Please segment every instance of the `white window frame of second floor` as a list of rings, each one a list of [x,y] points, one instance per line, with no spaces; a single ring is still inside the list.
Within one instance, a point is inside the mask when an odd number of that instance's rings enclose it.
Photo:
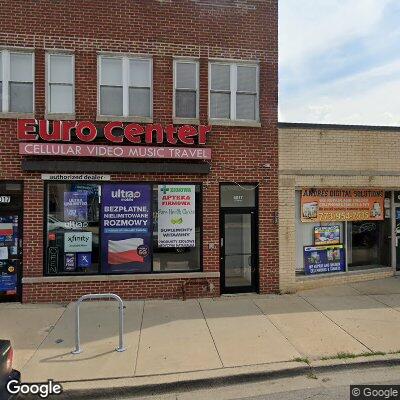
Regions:
[[[98,54],[98,84],[97,119],[102,120],[125,119],[130,121],[143,122],[152,122],[153,114],[153,61],[151,56],[124,55],[118,54],[107,54]],[[136,116],[134,111],[130,112],[132,106],[130,93],[131,92],[133,101],[135,99],[133,89],[138,92],[142,91],[141,97],[146,99],[145,95],[148,90],[147,106],[149,107],[148,112],[143,112],[143,108]],[[103,103],[104,101],[102,91],[103,88],[114,89],[113,95],[118,99],[120,95],[122,103],[120,105],[115,101],[110,112],[105,112]],[[104,64],[102,60],[108,59],[113,65],[109,65],[111,74],[117,72],[119,67],[121,75],[119,78],[115,76],[106,78],[103,73]],[[136,61],[142,67],[148,62],[147,72],[141,71],[136,77],[132,72],[132,67]],[[139,103],[138,108],[146,106]],[[140,99],[140,94],[135,95]],[[144,72],[144,76],[139,74]],[[119,93],[115,90],[118,88]]]
[[[53,116],[63,116],[73,118],[75,114],[75,59],[74,54],[67,52],[50,51],[46,53],[46,115]]]
[[[24,115],[33,116],[35,108],[35,73],[34,52],[30,49],[0,49],[0,110],[0,115],[15,115],[19,116]],[[28,103],[24,104],[23,99],[25,102],[28,97]],[[13,62],[18,63],[11,67]]]
[[[259,63],[255,62],[222,60],[214,60],[209,62],[209,82],[208,86],[209,96],[209,119],[211,123],[225,123],[235,125],[235,123],[240,124],[259,124],[260,120],[259,115],[259,99],[260,95],[259,74]],[[238,86],[238,72],[240,68],[253,69],[255,74],[255,86],[251,87]],[[229,112],[219,116],[212,113],[213,103],[213,96],[221,95],[225,97],[229,96],[229,106],[224,110]],[[241,96],[243,100],[247,97],[247,100],[254,98],[254,118],[247,118],[238,112],[238,100]],[[214,82],[213,70],[213,66],[220,66],[230,70],[227,74],[228,82]]]
[[[173,79],[174,83],[173,102],[173,117],[176,122],[195,123],[199,120],[199,84],[199,60],[197,59],[180,57],[175,57],[173,63]],[[185,98],[188,100],[193,93],[195,97],[194,101],[195,111],[194,115],[190,115],[190,109],[184,109],[183,104],[179,104],[179,96],[182,96],[181,100],[184,102]],[[186,72],[186,76],[178,77],[180,66],[189,66],[194,67],[193,71],[180,69],[183,76]],[[190,77],[190,76],[190,72],[194,72],[194,76]]]

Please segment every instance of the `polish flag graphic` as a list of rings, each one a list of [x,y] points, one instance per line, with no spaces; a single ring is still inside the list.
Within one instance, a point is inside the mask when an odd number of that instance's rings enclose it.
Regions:
[[[12,223],[0,223],[0,236],[8,236],[13,235],[13,227]]]
[[[144,244],[143,238],[129,238],[131,239],[117,240],[108,240],[108,264],[113,265],[123,264],[128,263],[134,262],[143,263],[144,259],[137,252],[137,247]]]

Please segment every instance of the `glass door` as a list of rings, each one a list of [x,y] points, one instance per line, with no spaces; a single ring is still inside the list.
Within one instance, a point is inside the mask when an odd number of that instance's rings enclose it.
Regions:
[[[400,272],[400,205],[396,204],[395,207],[395,244],[396,264],[396,270]]]
[[[221,273],[222,285],[221,289],[223,293],[246,292],[256,291],[256,277],[257,265],[256,240],[256,235],[254,211],[241,211],[237,210],[233,211],[223,210],[221,220],[222,224],[221,229]]]
[[[20,300],[20,286],[22,262],[22,243],[21,228],[22,220],[20,214],[11,211],[9,212],[0,212],[0,301],[16,301]]]

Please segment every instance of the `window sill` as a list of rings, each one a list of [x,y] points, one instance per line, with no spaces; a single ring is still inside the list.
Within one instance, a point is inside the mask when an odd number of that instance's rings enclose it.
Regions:
[[[174,117],[173,120],[173,124],[180,125],[200,125],[200,122],[198,118],[184,118]]]
[[[55,282],[57,283],[80,282],[106,281],[104,282],[117,281],[146,280],[159,280],[182,279],[216,278],[220,277],[219,272],[172,272],[170,273],[160,273],[138,274],[103,275],[87,275],[59,276],[29,277],[22,278],[22,284],[48,283]]]
[[[133,117],[113,116],[109,116],[97,115],[96,117],[96,121],[101,122],[127,122],[148,123],[153,123],[153,118],[151,117]]]
[[[31,119],[35,118],[35,117],[34,113],[26,113],[8,112],[4,112],[6,113],[0,112],[0,119]]]
[[[73,113],[46,113],[45,115],[45,119],[50,120],[75,120],[75,114]]]
[[[209,124],[215,126],[221,126],[242,127],[250,127],[259,128],[262,126],[260,122],[256,121],[233,120],[221,119],[209,119]]]

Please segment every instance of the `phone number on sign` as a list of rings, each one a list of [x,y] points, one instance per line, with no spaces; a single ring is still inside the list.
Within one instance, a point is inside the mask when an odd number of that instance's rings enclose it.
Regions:
[[[343,212],[319,212],[318,215],[317,220],[324,221],[351,221],[364,220],[368,220],[370,219],[370,215],[368,211],[345,211]]]

